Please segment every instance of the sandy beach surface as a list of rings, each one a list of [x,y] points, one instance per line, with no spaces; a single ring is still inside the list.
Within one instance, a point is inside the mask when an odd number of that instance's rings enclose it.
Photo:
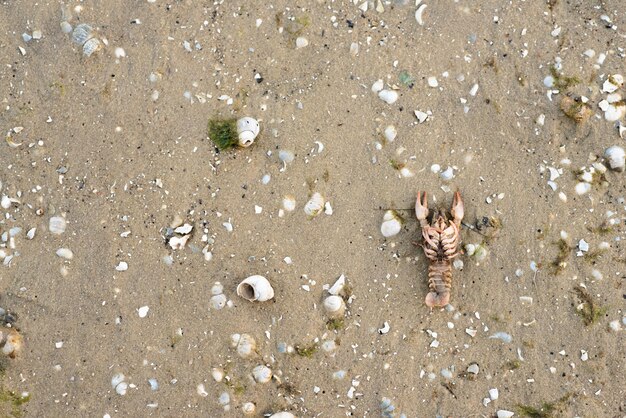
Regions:
[[[625,133],[626,17],[623,1],[496,0],[350,1],[119,0],[70,2],[21,0],[0,2],[0,121],[4,137],[0,146],[0,298],[5,336],[12,329],[24,338],[14,358],[1,356],[0,417],[266,417],[282,411],[301,417],[626,417],[626,254],[624,247],[626,210]],[[427,191],[429,208],[447,212],[458,189],[465,203],[461,253],[454,263],[450,306],[432,309],[426,306],[428,260],[418,245],[422,235],[414,213],[417,191]],[[207,132],[208,120],[246,117],[257,119],[261,129],[252,147],[218,150]],[[272,300],[252,303],[237,295],[237,284],[252,274],[266,277],[275,291]],[[332,315],[323,308],[330,289],[342,275],[346,283],[337,291],[346,312]],[[387,210],[391,222],[400,222],[398,233],[384,238],[380,228]]]

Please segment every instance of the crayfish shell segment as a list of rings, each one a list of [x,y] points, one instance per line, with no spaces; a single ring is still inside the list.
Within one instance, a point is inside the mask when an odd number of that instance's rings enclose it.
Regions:
[[[254,140],[258,135],[260,131],[260,127],[259,123],[256,119],[249,117],[244,117],[237,120],[236,127],[237,125],[238,142],[239,146],[244,147],[248,147],[253,144]]]
[[[83,48],[83,55],[87,57],[89,57],[94,53],[101,49],[103,46],[101,41],[97,38],[91,38],[84,43]]]
[[[72,33],[72,41],[77,44],[82,46],[90,39],[94,36],[92,27],[89,25],[84,23],[76,26]]]

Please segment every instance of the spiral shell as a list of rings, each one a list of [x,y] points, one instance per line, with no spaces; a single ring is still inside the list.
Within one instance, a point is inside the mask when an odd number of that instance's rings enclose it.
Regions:
[[[239,140],[238,139],[239,146],[244,147],[249,147],[254,141],[260,131],[260,126],[257,120],[253,118],[249,117],[244,117],[237,120],[236,126]]]
[[[327,314],[330,318],[337,318],[342,317],[344,313],[346,308],[344,300],[340,296],[332,295],[326,298],[323,302],[324,309],[326,310]]]
[[[254,275],[247,278],[240,283],[237,288],[237,294],[247,300],[263,302],[272,299],[274,296],[274,290],[269,282],[265,277],[258,275]]]

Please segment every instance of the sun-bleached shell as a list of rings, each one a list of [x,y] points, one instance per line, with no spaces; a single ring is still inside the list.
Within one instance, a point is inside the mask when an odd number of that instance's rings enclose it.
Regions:
[[[332,295],[323,300],[323,306],[327,314],[331,318],[337,318],[343,316],[346,308],[344,300],[340,296]]]
[[[398,215],[396,211],[392,210],[387,210],[383,217],[383,221],[381,225],[381,232],[384,237],[387,238],[397,235],[401,231],[403,222],[402,218]]]
[[[237,287],[237,294],[243,298],[250,301],[256,301],[261,302],[269,300],[274,297],[274,291],[270,283],[265,277],[258,275],[253,275],[242,281]]]

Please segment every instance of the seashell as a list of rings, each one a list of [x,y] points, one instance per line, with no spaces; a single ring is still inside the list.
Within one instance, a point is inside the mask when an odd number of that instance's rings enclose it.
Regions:
[[[236,347],[237,352],[240,357],[245,358],[249,357],[255,352],[256,348],[256,343],[254,339],[251,335],[247,334],[233,334],[231,337],[231,344]]]
[[[242,405],[242,411],[244,414],[245,415],[253,415],[255,412],[256,407],[254,403],[252,402],[247,402]]]
[[[619,172],[623,172],[625,168],[625,152],[623,148],[619,146],[615,145],[610,147],[605,150],[604,156],[607,160],[611,169]]]
[[[117,394],[122,396],[126,394],[127,392],[128,387],[128,383],[124,382],[120,382],[115,388],[115,390]]]
[[[309,45],[309,42],[307,38],[303,37],[298,37],[295,42],[296,44],[296,48],[298,49],[303,48]]]
[[[61,23],[60,21],[60,27],[62,31],[63,32],[67,34],[72,32],[72,27],[70,23],[66,21],[62,21]]]
[[[62,217],[51,217],[49,221],[49,231],[54,234],[61,234],[65,232],[66,226],[66,220]]]
[[[608,93],[612,93],[619,89],[623,84],[624,83],[624,79],[622,75],[620,74],[616,74],[614,75],[610,75],[607,80],[604,81],[602,91]]]
[[[74,29],[72,33],[72,41],[77,44],[82,46],[90,39],[94,36],[92,27],[87,24],[84,23],[77,25]]]
[[[385,128],[384,132],[384,136],[387,141],[392,142],[394,141],[397,135],[397,131],[395,127],[396,126],[390,125]]]
[[[399,96],[397,92],[395,90],[391,90],[383,89],[378,94],[379,98],[389,104],[392,104],[396,102]]]
[[[326,310],[327,314],[330,318],[338,318],[344,315],[345,309],[346,308],[344,300],[340,296],[332,295],[326,298],[323,302],[324,309]]]
[[[377,93],[379,93],[384,87],[384,83],[382,79],[379,79],[375,82],[374,82],[371,88],[372,92]]]
[[[311,197],[307,203],[305,204],[304,209],[305,213],[311,218],[316,216],[324,209],[325,201],[324,197],[320,193],[316,192]]]
[[[497,400],[499,397],[499,392],[497,388],[493,388],[488,390],[489,396],[491,400]]]
[[[225,295],[223,294],[217,294],[219,295],[215,295],[210,298],[210,303],[211,309],[219,310],[224,308],[225,307],[227,303],[227,299]]]
[[[65,248],[61,248],[56,251],[56,255],[62,258],[69,260],[73,259],[73,252],[69,249]]]
[[[223,369],[219,368],[213,368],[211,374],[213,375],[212,376],[216,382],[221,382],[223,379],[225,374]]]
[[[111,382],[112,387],[115,388],[121,383],[124,381],[125,381],[125,375],[122,373],[117,373],[112,377]]]
[[[260,131],[260,126],[257,120],[253,118],[249,117],[244,117],[237,120],[236,126],[239,140],[238,141],[239,146],[244,147],[249,147],[254,141]]]
[[[497,414],[497,418],[510,418],[514,416],[514,412],[513,412],[506,410],[498,410],[496,414]]]
[[[428,6],[425,4],[423,4],[419,6],[415,13],[415,18],[419,25],[422,26],[424,25],[423,20],[423,13],[425,9]]]
[[[6,336],[6,340],[2,332],[0,332],[0,344],[3,343],[2,352],[6,355],[11,358],[15,358],[21,351],[23,346],[23,338],[15,329],[11,329]]]
[[[477,363],[472,363],[468,366],[467,371],[467,372],[473,374],[473,375],[477,375],[479,372],[479,367]]]
[[[278,412],[270,416],[269,418],[296,418],[295,415],[289,412],[284,412]]]
[[[271,369],[264,365],[258,365],[253,369],[252,374],[256,382],[261,383],[266,383],[270,381],[272,377],[272,373]]]
[[[87,57],[89,57],[94,53],[101,49],[103,46],[99,39],[95,38],[91,38],[84,43],[83,48],[83,55]]]
[[[296,202],[294,197],[290,195],[286,195],[283,199],[282,203],[283,209],[289,212],[295,210],[296,206]]]
[[[286,163],[290,163],[294,160],[295,156],[294,156],[293,152],[292,152],[288,150],[280,150],[279,153],[279,158],[281,162]]]
[[[401,231],[403,222],[404,220],[398,215],[396,211],[392,210],[387,210],[384,215],[382,224],[381,225],[381,232],[384,237],[387,238],[397,235]]]
[[[253,275],[242,281],[237,287],[237,294],[247,300],[263,302],[272,299],[274,296],[274,291],[270,283],[265,277],[258,275]]]
[[[510,334],[503,332],[496,332],[496,333],[488,337],[490,339],[499,339],[504,342],[507,343],[511,343],[512,341],[512,337]]]
[[[448,166],[446,170],[445,170],[440,173],[440,177],[445,181],[447,181],[451,180],[454,176],[454,172],[452,167]]]

